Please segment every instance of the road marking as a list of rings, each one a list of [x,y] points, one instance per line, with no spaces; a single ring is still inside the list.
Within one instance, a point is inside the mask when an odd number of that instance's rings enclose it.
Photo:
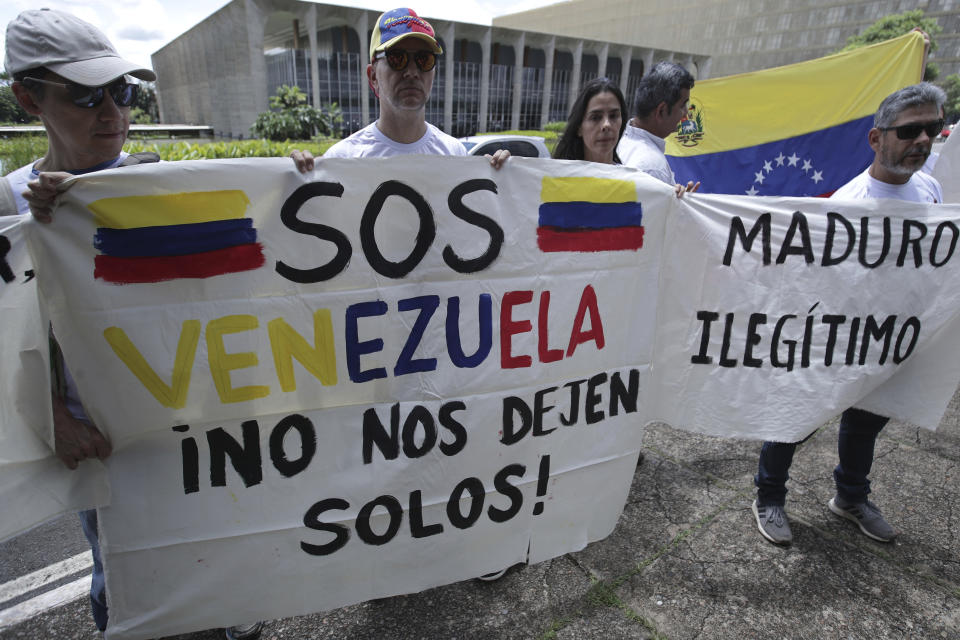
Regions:
[[[35,590],[41,587],[71,575],[92,568],[92,555],[91,551],[86,551],[23,576],[0,586],[0,604]]]
[[[73,582],[69,583],[25,601],[7,609],[0,611],[0,629],[18,624],[48,610],[70,602],[89,593],[92,578],[88,575]]]

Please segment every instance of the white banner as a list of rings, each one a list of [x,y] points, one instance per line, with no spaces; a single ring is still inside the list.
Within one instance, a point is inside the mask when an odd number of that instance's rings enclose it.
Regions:
[[[606,537],[617,522],[632,477],[643,425],[654,420],[718,435],[797,441],[848,406],[857,405],[934,429],[960,379],[960,259],[955,259],[960,206],[689,195],[679,202],[667,186],[623,167],[514,158],[497,173],[482,158],[417,158],[322,161],[312,176],[298,176],[287,159],[158,164],[92,174],[78,179],[48,229],[29,224],[41,293],[88,412],[115,445],[108,467],[113,497],[99,515],[107,575],[111,638],[142,638],[312,612],[470,578],[522,561],[539,562]]]
[[[960,184],[958,184],[957,177],[960,173],[960,135],[949,137],[945,143],[940,146],[939,153],[931,173],[941,184],[945,203],[960,203]]]
[[[53,454],[53,435],[47,321],[37,296],[37,283],[24,240],[25,218],[18,216],[0,217],[0,313],[2,332],[0,343],[0,502],[4,516],[0,522],[0,539],[19,534],[48,519],[69,511],[109,504],[109,492],[105,467],[98,461],[82,465],[75,471],[68,470]]]

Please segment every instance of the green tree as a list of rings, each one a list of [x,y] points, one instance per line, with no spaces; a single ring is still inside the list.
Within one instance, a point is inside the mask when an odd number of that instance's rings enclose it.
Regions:
[[[259,114],[251,130],[254,136],[276,141],[296,139],[309,140],[316,136],[331,136],[342,120],[341,111],[335,103],[320,108],[307,105],[307,96],[296,86],[282,85],[270,99],[271,110]]]
[[[947,100],[945,104],[945,110],[946,118],[952,121],[960,117],[960,75],[956,74],[951,74],[943,79],[939,84],[947,94]]]
[[[131,111],[131,121],[141,124],[150,124],[159,122],[159,117],[158,104],[156,94],[156,86],[154,82],[141,82],[137,94],[137,99]]]
[[[924,17],[924,10],[916,9],[897,14],[892,14],[879,19],[859,34],[848,38],[846,45],[839,51],[847,51],[861,47],[886,41],[903,35],[918,27],[927,33],[930,37],[930,51],[937,50],[937,45],[935,36],[943,31],[935,18]],[[931,81],[937,77],[939,70],[935,63],[928,63],[923,76],[925,80]]]
[[[11,88],[7,83],[0,85],[0,123],[5,124],[23,124],[31,122],[35,119],[25,112],[18,102]]]

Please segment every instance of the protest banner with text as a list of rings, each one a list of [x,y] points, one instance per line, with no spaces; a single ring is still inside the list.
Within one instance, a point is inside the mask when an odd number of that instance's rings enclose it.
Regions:
[[[796,441],[851,404],[934,428],[960,378],[960,289],[956,253],[960,206],[692,195],[678,201],[670,188],[630,169],[585,163],[513,159],[498,173],[481,159],[418,158],[324,161],[308,176],[297,175],[287,159],[157,164],[83,176],[68,192],[52,226],[27,225],[42,298],[90,418],[110,436],[116,451],[107,464],[112,498],[99,513],[111,615],[108,638],[142,638],[306,613],[423,589],[575,550],[612,532],[629,489],[644,424],[654,420],[717,435]]]

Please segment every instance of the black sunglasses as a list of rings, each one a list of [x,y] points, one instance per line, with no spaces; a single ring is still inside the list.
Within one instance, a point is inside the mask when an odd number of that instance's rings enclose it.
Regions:
[[[22,80],[29,89],[30,83],[34,83],[58,86],[66,89],[73,104],[82,108],[93,108],[99,106],[108,91],[117,107],[128,107],[134,104],[137,96],[138,84],[129,83],[122,77],[108,85],[97,87],[91,87],[70,82],[63,83],[50,81],[38,78],[27,77]]]
[[[912,140],[918,137],[923,130],[931,139],[936,138],[942,131],[944,127],[945,121],[941,118],[940,120],[923,123],[914,123],[897,126],[880,128],[881,131],[886,131],[895,130],[897,139],[904,140]]]
[[[389,67],[396,71],[402,71],[406,69],[409,63],[411,53],[415,64],[418,70],[422,72],[429,72],[436,66],[436,55],[433,51],[424,50],[413,52],[408,51],[404,49],[395,48],[384,51],[382,56],[387,62]]]

